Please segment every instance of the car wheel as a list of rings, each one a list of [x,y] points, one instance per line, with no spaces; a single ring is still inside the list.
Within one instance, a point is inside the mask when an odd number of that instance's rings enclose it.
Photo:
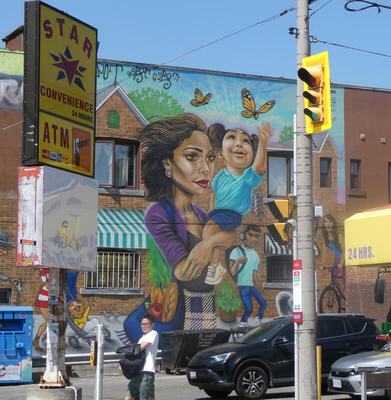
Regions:
[[[205,393],[212,398],[219,399],[225,399],[231,392],[231,390],[214,390],[204,389]]]
[[[265,393],[267,389],[269,384],[269,380],[267,375],[265,371],[260,367],[256,366],[249,366],[240,371],[237,377],[235,384],[235,389],[239,397],[246,400],[252,400],[261,398]]]

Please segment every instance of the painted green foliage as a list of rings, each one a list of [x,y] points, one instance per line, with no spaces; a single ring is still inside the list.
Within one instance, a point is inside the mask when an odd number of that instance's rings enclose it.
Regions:
[[[149,122],[153,122],[162,118],[162,116],[166,117],[184,113],[185,111],[173,97],[162,91],[150,88],[129,92],[129,97],[134,103]]]
[[[288,140],[292,140],[293,138],[293,127],[289,126],[284,126],[280,134],[280,141],[283,142]]]
[[[229,285],[225,280],[221,286],[216,294],[216,303],[219,308],[223,311],[227,312],[232,311],[236,311],[240,308],[241,304],[241,300],[240,299],[234,290],[231,285]]]
[[[167,264],[160,251],[151,237],[149,237],[148,242],[148,247],[146,267],[150,281],[151,281],[153,288],[159,288],[164,289],[169,287],[171,283],[172,279],[172,273],[170,268]]]

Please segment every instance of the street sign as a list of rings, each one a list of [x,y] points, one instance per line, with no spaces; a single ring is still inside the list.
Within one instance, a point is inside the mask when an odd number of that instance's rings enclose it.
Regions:
[[[302,303],[302,260],[293,260],[293,316],[294,322],[303,322]]]
[[[94,178],[94,157],[95,137],[97,30],[75,18],[39,1],[32,1],[25,4],[25,28],[24,43],[25,55],[24,78],[24,113],[22,161],[24,166],[47,165]]]

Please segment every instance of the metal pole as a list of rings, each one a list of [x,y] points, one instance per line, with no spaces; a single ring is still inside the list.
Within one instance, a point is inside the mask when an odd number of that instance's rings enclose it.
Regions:
[[[366,392],[367,388],[367,374],[365,370],[361,372],[361,400],[367,400],[367,396]]]
[[[42,386],[50,386],[65,387],[68,380],[65,365],[65,332],[66,328],[65,315],[65,301],[66,269],[50,268],[49,277],[48,319],[47,324],[47,338],[46,369],[40,384]]]
[[[95,385],[94,396],[94,400],[101,400],[103,395],[103,380],[104,358],[104,332],[102,324],[98,324],[97,329],[97,355],[96,370]]]
[[[298,351],[299,346],[298,327],[298,323],[294,322],[294,378],[295,396],[295,400],[299,400],[299,374]],[[297,190],[297,136],[296,131],[297,133],[296,113],[293,118],[294,136],[293,135],[294,143],[294,153],[293,162],[294,174],[293,172],[294,180],[294,197],[296,202]],[[293,230],[292,249],[293,247],[293,260],[297,260],[297,223]]]
[[[298,258],[302,263],[302,301],[303,323],[299,324],[298,334],[299,340],[298,362],[299,366],[299,384],[300,400],[317,399],[316,352],[316,324],[315,295],[314,259],[313,244],[313,176],[312,144],[310,135],[306,135],[303,92],[303,82],[297,78],[297,113],[296,117],[297,125],[297,205],[298,243]],[[308,0],[297,0],[297,71],[302,65],[302,59],[310,54],[309,36],[309,19]]]

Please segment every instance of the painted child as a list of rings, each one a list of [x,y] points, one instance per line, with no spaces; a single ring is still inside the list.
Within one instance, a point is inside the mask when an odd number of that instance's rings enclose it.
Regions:
[[[212,199],[213,209],[209,214],[210,218],[203,230],[204,248],[210,238],[217,234],[224,237],[224,242],[227,247],[231,245],[235,237],[235,231],[242,223],[242,217],[250,212],[252,205],[252,193],[260,184],[267,167],[267,157],[266,146],[274,131],[268,121],[265,125],[262,121],[262,129],[258,128],[259,135],[249,135],[241,129],[227,129],[221,124],[214,124],[209,127],[208,134],[213,146],[225,163],[226,167],[217,174],[212,183],[213,192]],[[205,251],[211,251],[210,264],[208,268],[208,275],[205,282],[214,285],[220,282],[226,269],[218,262],[219,251],[205,248]]]

